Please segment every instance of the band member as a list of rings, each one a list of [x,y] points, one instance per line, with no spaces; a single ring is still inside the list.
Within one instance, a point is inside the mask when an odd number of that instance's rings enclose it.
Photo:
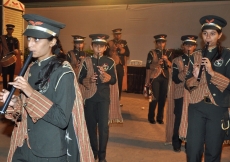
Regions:
[[[15,25],[11,24],[7,24],[6,27],[7,34],[5,35],[0,36],[0,55],[1,59],[6,56],[7,56],[7,54],[11,53],[15,55],[19,54],[19,42],[17,38],[12,36],[12,35],[14,31]],[[8,83],[8,74],[9,76],[9,82],[11,82],[14,80],[14,76],[16,64],[16,61],[6,67],[2,67],[3,86],[4,89],[11,90],[12,85],[7,85]]]
[[[194,60],[194,66],[189,66],[188,75],[186,78],[186,87],[190,92],[190,101],[188,109],[188,120],[187,143],[187,157],[188,161],[200,162],[203,154],[206,162],[217,162],[221,161],[221,156],[222,146],[226,132],[229,127],[229,120],[228,107],[230,107],[230,81],[229,83],[230,75],[230,50],[221,46],[219,40],[222,35],[222,28],[226,26],[227,22],[223,18],[213,15],[208,15],[200,18],[202,37],[205,46],[204,50],[197,51],[193,54]]]
[[[78,70],[81,60],[86,57],[86,53],[83,51],[84,47],[84,41],[85,37],[78,35],[72,35],[74,44],[74,49],[68,52],[67,57],[67,59],[71,64],[76,74],[78,73]]]
[[[83,59],[79,69],[79,83],[85,87],[85,90],[82,90],[83,99],[85,100],[85,117],[90,139],[91,146],[93,151],[95,160],[99,158],[99,162],[106,162],[106,150],[109,134],[109,127],[108,123],[115,122],[122,122],[122,118],[120,112],[118,93],[117,89],[116,78],[115,65],[113,60],[107,56],[103,56],[103,53],[106,49],[107,40],[110,36],[103,34],[92,34],[88,36],[92,39],[91,47],[94,52],[93,56]],[[99,134],[99,144],[98,146],[97,133],[97,129]],[[115,89],[117,91],[111,91]]]
[[[163,118],[164,110],[165,103],[166,99],[169,75],[169,70],[171,67],[171,62],[172,54],[169,50],[165,49],[166,43],[166,39],[167,35],[164,34],[154,35],[156,45],[156,49],[151,50],[148,54],[147,58],[146,69],[146,86],[150,84],[151,84],[153,95],[154,97],[152,101],[150,101],[149,105],[148,120],[151,124],[155,124],[157,120],[158,124],[164,124]],[[156,119],[155,121],[155,112],[156,106],[158,103],[158,109]]]
[[[122,33],[121,34],[122,29],[121,28],[117,28],[117,29],[112,30],[114,38],[114,39],[109,41],[108,43],[108,47],[105,53],[106,55],[111,57],[114,59],[116,66],[117,75],[119,91],[119,98],[121,98],[122,86],[124,74],[124,70],[126,63],[126,58],[130,56],[130,52],[127,43],[127,41],[121,39]],[[120,106],[123,106],[121,103]]]
[[[30,64],[24,77],[18,75],[13,82],[9,82],[9,84],[20,90],[21,94],[18,96],[13,96],[6,112],[6,118],[15,121],[15,126],[12,135],[10,148],[7,161],[10,162],[26,161],[24,162],[45,161],[49,161],[58,162],[62,161],[79,162],[94,162],[93,155],[90,145],[88,133],[84,117],[82,97],[80,92],[75,74],[70,64],[62,58],[60,58],[56,52],[56,56],[54,52],[59,45],[57,43],[57,38],[61,29],[65,27],[65,24],[34,14],[26,14],[22,17],[29,23],[24,33],[27,37],[28,47],[36,61]],[[4,89],[0,93],[0,101],[5,102],[8,95],[10,92]]]
[[[198,37],[194,35],[185,35],[181,37],[182,43],[182,45],[183,55],[180,56],[173,59],[172,64],[172,76],[169,80],[168,102],[167,117],[167,119],[166,134],[170,134],[173,147],[174,152],[180,152],[181,150],[181,145],[182,141],[179,137],[179,129],[180,125],[184,98],[183,99],[185,87],[184,89],[185,78],[188,70],[188,68],[189,64],[193,65],[190,58],[190,54],[191,56],[195,50],[197,45],[196,40]],[[172,128],[167,128],[170,126]]]

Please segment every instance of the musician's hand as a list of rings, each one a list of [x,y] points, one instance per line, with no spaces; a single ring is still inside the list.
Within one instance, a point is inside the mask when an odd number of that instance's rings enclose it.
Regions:
[[[14,82],[11,82],[7,83],[15,87],[16,88],[21,90],[25,93],[27,97],[30,97],[32,94],[34,90],[26,80],[21,76],[17,76],[14,80]]]
[[[214,75],[214,72],[212,68],[210,60],[208,58],[204,57],[203,59],[202,57],[202,61],[201,65],[204,65],[207,72],[212,76]]]
[[[158,62],[159,65],[163,64],[163,59],[159,59]]]
[[[188,72],[188,68],[190,68],[186,65],[185,64],[183,71],[186,76]]]
[[[168,61],[168,57],[165,55],[163,55],[162,58],[164,61]]]
[[[192,72],[194,77],[197,78],[198,78],[198,76],[200,68],[199,64],[194,64],[193,67],[193,72]]]
[[[119,43],[115,45],[117,46],[116,47],[120,49],[124,47],[121,46],[123,45]]]
[[[19,50],[18,49],[14,49],[14,53],[16,56],[19,52]]]
[[[104,74],[105,71],[103,67],[101,66],[97,66],[98,70],[100,73],[100,74]]]
[[[90,79],[91,83],[95,83],[98,77],[98,76],[95,72],[93,76],[92,75]]]
[[[117,48],[119,49],[119,54],[124,54],[125,53],[125,49],[123,45],[124,44],[117,44]]]
[[[9,91],[8,91],[4,89],[2,89],[2,91],[0,93],[0,102],[5,103],[6,100],[9,94]],[[14,95],[13,95],[9,104],[10,106],[14,106],[17,101],[17,97]]]

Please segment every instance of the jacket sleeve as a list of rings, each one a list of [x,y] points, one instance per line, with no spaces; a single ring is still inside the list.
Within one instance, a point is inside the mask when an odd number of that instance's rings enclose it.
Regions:
[[[158,59],[157,55],[153,53],[153,60],[151,65],[150,63],[150,70],[155,70],[159,68],[161,68],[161,67],[158,63]]]
[[[80,73],[78,80],[80,84],[83,84],[84,83],[84,79],[86,79],[87,75],[87,69],[86,64],[87,63],[83,62],[82,67],[79,73]]]
[[[131,56],[130,55],[130,51],[126,41],[124,41],[124,47],[125,51],[124,55],[127,57]]]
[[[167,51],[169,52],[168,55],[168,60],[166,62],[167,67],[171,68],[172,66],[172,52],[171,51]]]
[[[226,59],[225,57],[226,62],[221,66],[225,66],[224,69],[225,69],[223,73],[218,71],[218,72],[214,70],[214,76],[212,76],[210,82],[212,82],[222,93],[225,89],[226,90],[230,91],[230,58],[229,56],[230,52],[228,48],[226,51],[227,52],[226,55]]]
[[[38,120],[44,120],[54,125],[63,129],[67,126],[69,121],[73,106],[74,101],[75,99],[74,76],[72,73],[67,73],[62,76],[56,86],[56,90],[54,90],[55,95],[54,100],[54,101],[49,100],[49,99],[40,93],[36,91],[30,96],[32,97],[27,98],[25,103],[24,106],[34,123]]]
[[[229,78],[217,72],[214,72],[214,77],[213,75],[210,81],[222,92],[226,89],[228,89],[230,92],[230,78],[229,80],[230,76]],[[229,72],[230,74],[230,71]]]
[[[14,47],[15,49],[19,49],[19,42],[17,38],[14,38]]]
[[[192,87],[188,87],[186,82],[192,81],[196,82],[194,81],[197,80],[193,75],[193,66],[189,66],[187,76],[186,74],[185,83],[185,90],[186,88],[189,92],[191,89],[190,88]]]
[[[146,65],[146,69],[150,69],[150,65],[152,64],[153,59],[153,55],[152,51],[150,51],[147,56]]]
[[[176,85],[177,84],[178,84],[182,82],[182,81],[179,77],[179,73],[180,75],[179,70],[176,64],[174,62],[173,64],[173,70],[172,75],[172,79]]]

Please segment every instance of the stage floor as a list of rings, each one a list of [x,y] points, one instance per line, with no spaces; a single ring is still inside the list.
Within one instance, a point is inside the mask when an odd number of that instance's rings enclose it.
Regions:
[[[110,127],[110,135],[108,144],[107,149],[107,158],[106,158],[108,162],[154,162],[152,161],[161,162],[186,162],[186,155],[183,146],[181,152],[177,153],[172,150],[172,145],[164,145],[165,137],[165,125],[155,124],[153,125],[149,123],[147,119],[148,109],[148,100],[144,99],[143,95],[139,94],[129,93],[123,92],[121,102],[124,105],[121,109],[124,120],[124,124],[114,126]],[[4,120],[0,122],[0,162],[6,162],[7,153],[9,148],[10,139],[10,135],[12,128],[12,124],[8,121]],[[222,158],[221,162],[230,162],[230,145],[224,145],[223,148]]]

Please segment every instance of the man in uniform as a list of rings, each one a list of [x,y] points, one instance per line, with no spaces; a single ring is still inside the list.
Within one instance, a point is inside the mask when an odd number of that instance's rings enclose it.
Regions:
[[[122,40],[121,37],[121,33],[122,29],[121,28],[117,28],[117,29],[112,30],[114,38],[114,39],[109,41],[108,43],[108,47],[105,53],[108,56],[114,59],[114,60],[116,64],[117,77],[118,81],[119,95],[119,100],[121,97],[122,85],[123,81],[124,71],[124,67],[126,64],[126,57],[128,57],[130,56],[130,52],[128,47],[127,42],[126,40]],[[121,103],[120,106],[123,106]]]
[[[77,74],[79,65],[82,59],[82,58],[86,57],[86,53],[83,51],[84,47],[84,39],[85,37],[78,35],[72,35],[74,44],[74,49],[68,52],[67,55],[67,62],[68,60],[71,64],[75,72],[75,74]]]
[[[92,48],[94,52],[93,57],[86,57],[80,66],[79,71],[79,77],[78,75],[79,83],[81,84],[88,90],[87,94],[83,92],[82,95],[85,100],[85,117],[90,139],[91,146],[93,151],[95,160],[99,157],[99,162],[106,162],[106,150],[109,134],[109,127],[108,123],[109,119],[109,113],[111,113],[109,107],[112,101],[113,96],[110,100],[110,85],[114,85],[116,82],[116,77],[114,64],[114,60],[102,55],[106,49],[107,40],[110,36],[103,34],[92,34],[88,36],[92,39],[91,49]],[[99,145],[98,147],[97,134],[97,129],[99,133]],[[87,97],[84,96],[87,95]]]
[[[146,86],[150,84],[151,84],[154,98],[153,99],[149,104],[149,107],[148,120],[151,124],[155,124],[157,120],[158,124],[164,124],[163,120],[164,108],[166,99],[168,83],[169,75],[169,68],[171,68],[171,60],[172,54],[169,50],[165,49],[166,43],[166,39],[167,35],[164,34],[154,35],[156,45],[156,49],[151,50],[148,54],[147,58],[146,69]],[[155,121],[155,112],[156,106],[158,103],[158,110],[157,115]]]
[[[15,25],[9,24],[7,24],[6,27],[7,34],[5,35],[0,36],[0,55],[1,59],[6,56],[6,55],[10,53],[15,55],[19,53],[19,43],[18,39],[12,36],[12,34],[14,31],[14,29]],[[16,61],[10,65],[6,67],[2,67],[3,86],[3,88],[8,90],[10,91],[12,86],[10,84],[8,87],[7,75],[9,75],[9,82],[13,82],[14,78],[15,67],[16,65]]]

